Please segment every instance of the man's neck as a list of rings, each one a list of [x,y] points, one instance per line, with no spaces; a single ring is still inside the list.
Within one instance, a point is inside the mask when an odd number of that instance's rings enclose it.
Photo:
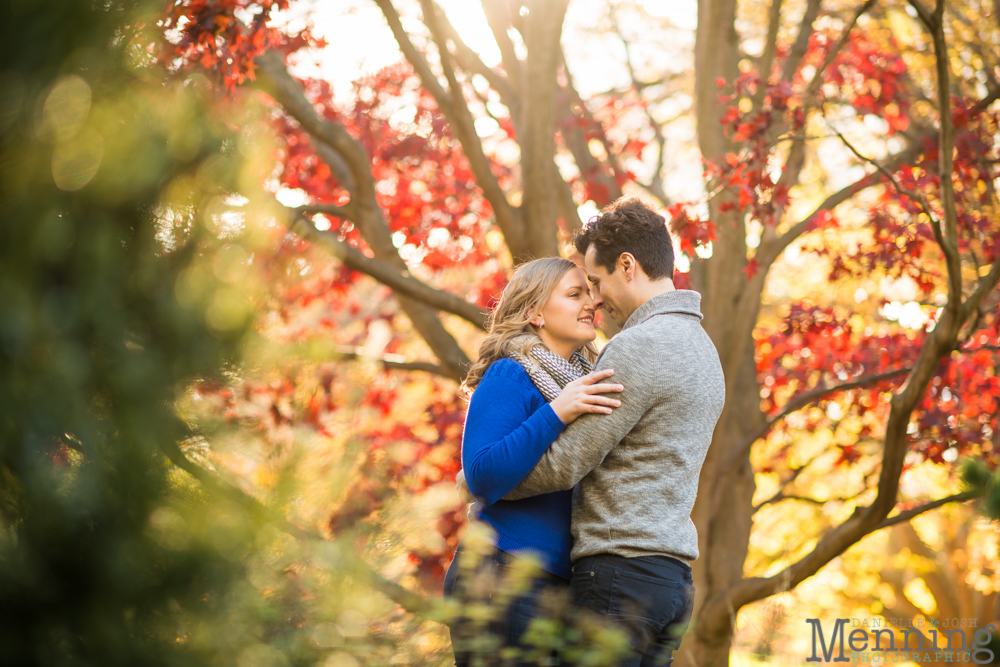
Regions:
[[[671,278],[664,278],[655,281],[645,280],[637,284],[633,293],[635,298],[633,312],[651,299],[662,294],[672,291],[676,289]]]

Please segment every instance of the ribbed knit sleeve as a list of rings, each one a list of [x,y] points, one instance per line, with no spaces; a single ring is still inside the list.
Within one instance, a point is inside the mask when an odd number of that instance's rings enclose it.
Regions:
[[[526,372],[517,362],[509,359],[501,359],[490,366],[471,398],[464,431],[462,451],[463,466],[470,491],[487,505],[493,504],[517,486],[534,467],[548,447],[565,427],[531,382]]]

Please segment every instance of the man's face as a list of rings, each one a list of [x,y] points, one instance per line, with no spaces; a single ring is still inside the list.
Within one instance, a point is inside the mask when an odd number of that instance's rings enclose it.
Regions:
[[[592,245],[587,248],[584,258],[584,264],[588,279],[593,287],[594,306],[603,309],[619,326],[623,326],[635,308],[631,306],[632,300],[629,295],[629,285],[625,278],[624,271],[617,267],[615,271],[610,273],[596,261],[596,247]]]

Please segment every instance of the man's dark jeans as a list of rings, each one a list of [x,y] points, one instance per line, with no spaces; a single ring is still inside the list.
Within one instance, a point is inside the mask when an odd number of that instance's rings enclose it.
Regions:
[[[605,618],[608,624],[622,629],[627,633],[630,647],[634,653],[619,664],[623,667],[648,667],[671,664],[674,652],[679,646],[693,611],[694,591],[690,567],[681,561],[664,556],[630,558],[604,554],[582,558],[574,563],[571,589],[577,612],[588,610]]]

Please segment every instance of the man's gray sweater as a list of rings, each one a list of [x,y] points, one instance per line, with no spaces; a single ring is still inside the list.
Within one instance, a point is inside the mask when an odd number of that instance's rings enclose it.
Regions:
[[[503,499],[513,500],[574,487],[572,520],[573,560],[600,553],[631,557],[666,555],[690,561],[698,557],[697,533],[690,516],[697,492],[700,471],[725,399],[725,381],[716,348],[701,325],[700,294],[687,290],[676,290],[657,295],[640,306],[600,354],[595,370],[614,368],[615,374],[606,381],[624,384],[620,406],[609,415],[585,414],[571,423],[545,453],[530,474]]]

